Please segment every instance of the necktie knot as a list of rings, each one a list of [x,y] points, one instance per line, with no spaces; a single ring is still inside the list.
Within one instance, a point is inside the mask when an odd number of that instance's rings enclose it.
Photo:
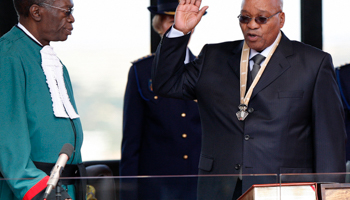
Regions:
[[[254,61],[254,64],[260,65],[261,63],[265,58],[266,57],[260,54],[258,54],[256,55],[251,59]]]
[[[251,72],[252,80],[254,80],[260,68],[260,66],[261,62],[266,58],[262,55],[260,54],[256,54],[258,55],[255,55],[252,59],[254,63],[253,68]]]

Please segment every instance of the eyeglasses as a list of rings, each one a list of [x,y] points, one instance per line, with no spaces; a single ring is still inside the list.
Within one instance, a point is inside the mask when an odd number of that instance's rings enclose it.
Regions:
[[[41,3],[43,4],[50,7],[58,9],[64,12],[67,18],[68,17],[71,15],[72,15],[73,11],[73,8],[66,9],[54,6],[51,5],[46,3]]]
[[[269,19],[278,14],[282,12],[280,11],[274,14],[269,17],[265,17],[261,16],[253,18],[249,17],[250,16],[245,16],[241,14],[238,17],[240,23],[247,24],[253,19],[255,19],[255,22],[258,24],[266,24]]]

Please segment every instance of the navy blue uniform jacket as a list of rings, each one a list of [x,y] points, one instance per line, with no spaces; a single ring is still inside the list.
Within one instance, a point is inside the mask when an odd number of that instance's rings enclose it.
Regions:
[[[342,99],[345,115],[345,122],[347,135],[346,152],[346,160],[349,161],[350,159],[350,109],[350,83],[349,79],[350,75],[350,64],[347,64],[336,68],[336,75],[338,84]]]
[[[198,104],[192,100],[180,100],[176,99],[159,97],[152,91],[151,68],[154,55],[152,55],[134,62],[130,69],[125,95],[124,104],[123,129],[122,154],[120,172],[121,176],[144,175],[197,175],[201,142],[201,127],[198,108]],[[145,183],[138,185],[139,199],[167,199],[166,196],[178,199],[195,199],[196,189],[196,179],[190,179],[186,185],[178,178],[178,184],[169,182],[170,188],[163,182],[161,187],[156,187],[151,181],[142,179]],[[191,61],[194,57],[191,53]]]
[[[237,174],[241,171],[246,174],[320,173],[345,171],[345,135],[344,114],[330,54],[299,42],[291,41],[283,34],[282,38],[252,94],[248,107],[252,109],[245,121],[239,121],[236,116],[240,102],[240,63],[243,41],[237,41],[205,45],[197,59],[189,64],[174,61],[183,59],[185,49],[189,39],[189,35],[177,38],[163,38],[157,50],[153,70],[153,88],[156,93],[171,97],[189,99],[198,99],[199,108],[202,122],[202,148],[199,167],[200,174]],[[236,181],[228,178],[217,181],[203,178],[199,183],[199,199],[232,199]],[[244,177],[242,181],[244,191],[250,187],[252,183],[276,182],[276,178],[260,177],[260,180]]]

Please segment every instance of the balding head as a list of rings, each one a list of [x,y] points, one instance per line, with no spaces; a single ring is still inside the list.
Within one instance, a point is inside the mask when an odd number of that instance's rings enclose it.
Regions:
[[[279,8],[282,12],[283,10],[283,0],[277,0],[278,2],[277,6],[278,4],[279,6]],[[245,0],[243,0],[241,5],[241,9],[242,8],[245,2]]]

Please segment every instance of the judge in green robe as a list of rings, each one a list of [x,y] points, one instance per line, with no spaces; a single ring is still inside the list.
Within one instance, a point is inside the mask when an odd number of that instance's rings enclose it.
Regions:
[[[70,167],[73,169],[82,163],[81,152],[83,137],[82,127],[75,103],[71,82],[66,68],[57,57],[49,45],[51,41],[64,41],[71,34],[74,18],[71,13],[73,5],[72,0],[57,0],[53,1],[36,0],[36,4],[28,5],[29,0],[14,0],[15,7],[19,16],[19,24],[11,29],[7,34],[0,38],[0,148],[0,200],[39,199],[46,187],[51,167],[56,163],[60,151],[64,144],[69,143],[74,146],[74,151],[67,163],[65,170]],[[73,185],[67,184],[68,193],[73,199],[77,199]]]

